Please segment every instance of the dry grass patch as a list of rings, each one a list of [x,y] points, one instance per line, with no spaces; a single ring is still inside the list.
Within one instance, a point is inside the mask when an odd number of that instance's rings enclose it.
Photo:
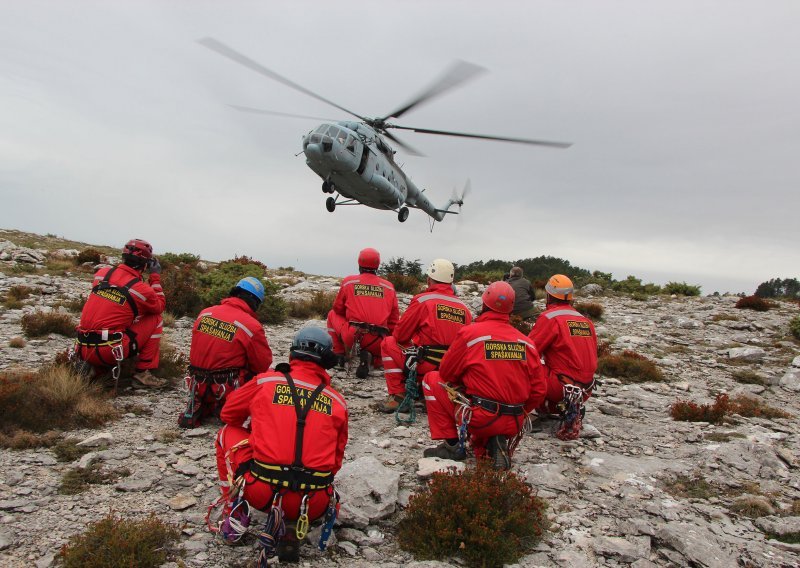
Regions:
[[[691,401],[678,400],[670,408],[670,414],[675,421],[705,422],[719,424],[729,421],[730,415],[735,414],[747,418],[763,418],[768,419],[789,418],[793,417],[784,411],[770,406],[757,398],[744,395],[740,395],[732,399],[726,394],[718,394],[713,404],[698,404]]]
[[[19,450],[43,447],[50,447],[58,443],[61,437],[60,433],[56,431],[50,431],[42,433],[34,433],[24,430],[10,430],[10,432],[0,431],[0,447]]]
[[[714,314],[711,318],[711,322],[728,321],[739,321],[740,317],[736,315],[732,314],[722,313]]]
[[[755,384],[765,386],[767,386],[766,378],[759,374],[749,369],[740,369],[732,372],[731,376],[734,381],[745,384]]]
[[[738,515],[753,519],[774,514],[775,509],[767,498],[757,495],[744,495],[733,501],[729,506],[729,511]]]
[[[624,383],[660,382],[665,380],[664,375],[654,362],[646,357],[630,350],[626,350],[621,353],[609,353],[605,346],[606,353],[599,356],[597,371],[601,375],[618,378]],[[600,351],[600,345],[597,350]]]
[[[730,441],[734,439],[742,439],[747,437],[745,435],[738,432],[715,432],[713,433],[705,434],[703,439],[714,442],[725,443]]]
[[[18,309],[22,307],[24,300],[28,299],[34,290],[30,287],[22,285],[14,285],[9,288],[3,296],[2,302],[8,309]]]
[[[174,327],[176,319],[172,313],[168,312],[163,312],[162,314],[163,326],[170,328]]]
[[[41,337],[53,333],[71,337],[75,336],[76,323],[71,315],[59,312],[45,312],[37,310],[32,313],[23,315],[20,322],[24,333],[27,337]]]
[[[95,523],[90,524],[86,531],[72,537],[58,554],[63,568],[97,568],[120,567],[155,568],[177,557],[176,543],[180,534],[178,527],[167,524],[152,515],[144,520],[134,520],[117,517],[114,513],[109,513],[106,517]]]
[[[72,462],[89,452],[91,449],[87,447],[78,445],[79,440],[75,438],[66,438],[58,441],[51,449],[59,462]]]
[[[685,498],[702,499],[706,500],[719,495],[719,490],[698,474],[690,475],[679,474],[663,482],[664,489],[670,494],[676,497]]]
[[[288,302],[288,313],[290,317],[304,319],[308,319],[315,316],[321,319],[325,319],[332,308],[337,295],[334,291],[327,292],[323,291],[316,291],[310,298]]]
[[[165,444],[169,444],[181,438],[181,432],[175,429],[163,429],[157,433],[156,438],[158,441]]]
[[[24,348],[26,345],[26,340],[20,337],[15,337],[11,339],[10,338],[8,345],[12,348]]]
[[[97,427],[116,417],[118,413],[109,402],[107,396],[99,386],[91,383],[65,366],[51,365],[37,372],[15,371],[0,371],[0,430],[4,435],[0,442],[9,447],[18,446],[21,440],[26,439],[32,444],[41,437],[36,435],[55,429],[65,430],[81,427]]]
[[[158,377],[172,380],[173,386],[177,379],[183,378],[187,372],[188,364],[188,357],[182,352],[177,350],[172,343],[162,340],[160,347],[159,367],[151,373]]]
[[[99,464],[95,463],[91,463],[87,468],[72,468],[63,474],[58,490],[58,494],[69,495],[73,495],[81,493],[87,489],[92,485],[109,484],[114,482],[123,477],[127,477],[132,473],[127,468],[105,469]]]
[[[594,321],[597,321],[601,319],[604,312],[604,308],[601,304],[594,302],[579,302],[574,305],[575,310]]]

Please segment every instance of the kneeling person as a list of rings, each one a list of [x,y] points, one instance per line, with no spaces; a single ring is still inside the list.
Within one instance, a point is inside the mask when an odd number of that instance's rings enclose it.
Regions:
[[[421,382],[426,373],[438,369],[442,358],[460,329],[472,322],[472,315],[469,309],[456,295],[453,289],[454,267],[450,261],[443,259],[434,259],[427,269],[427,280],[428,288],[423,292],[414,296],[395,328],[393,335],[384,339],[381,349],[388,395],[380,410],[389,413],[396,411],[406,395],[406,382],[409,372],[403,350],[409,347],[415,347],[419,350],[416,369],[417,381]]]
[[[334,477],[341,467],[348,436],[348,411],[343,397],[330,386],[330,377],[326,370],[333,367],[337,360],[332,350],[332,341],[326,332],[318,328],[304,327],[296,333],[290,349],[290,363],[279,365],[276,370],[261,374],[231,394],[221,412],[221,419],[226,424],[219,432],[215,446],[222,495],[234,499],[241,497],[252,507],[280,516],[279,520],[298,521],[296,530],[288,526],[285,536],[278,544],[279,559],[296,560],[301,532],[307,529],[307,523],[321,517],[336,504],[337,497],[333,487]],[[269,531],[277,528],[274,523],[261,532],[271,534],[271,538],[260,537],[262,560],[275,555],[275,550],[263,545],[267,541],[275,544],[276,534]],[[227,526],[247,526],[249,518],[240,516],[237,523],[229,522]],[[242,496],[228,495],[232,482],[242,491]],[[226,523],[222,525],[223,534],[226,538],[237,537],[226,533]],[[249,428],[243,427],[249,417]],[[237,481],[242,476],[243,483]]]
[[[247,277],[240,280],[220,304],[207,308],[200,313],[193,327],[189,371],[189,398],[186,409],[179,418],[179,426],[187,428],[198,427],[204,418],[217,414],[224,403],[228,392],[233,391],[256,375],[267,371],[272,363],[272,353],[262,325],[256,318],[256,313],[265,296],[264,284],[255,277]]]

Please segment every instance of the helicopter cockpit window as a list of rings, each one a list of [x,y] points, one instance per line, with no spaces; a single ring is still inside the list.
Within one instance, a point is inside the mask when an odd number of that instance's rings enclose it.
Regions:
[[[348,137],[346,148],[347,146],[347,150],[354,154],[355,154],[355,139],[351,136]]]
[[[339,130],[337,135],[336,138],[339,143],[344,146],[346,144],[348,136],[347,135],[345,131]]]

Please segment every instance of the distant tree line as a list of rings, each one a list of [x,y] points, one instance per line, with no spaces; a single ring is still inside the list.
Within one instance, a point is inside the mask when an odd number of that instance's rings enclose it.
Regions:
[[[763,298],[800,298],[800,282],[797,278],[785,279],[775,278],[761,283],[757,288],[754,295]]]

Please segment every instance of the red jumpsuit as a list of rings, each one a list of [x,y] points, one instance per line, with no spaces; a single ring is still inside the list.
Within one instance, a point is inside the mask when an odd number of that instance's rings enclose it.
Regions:
[[[457,439],[456,404],[449,399],[447,391],[440,385],[445,382],[455,386],[463,386],[467,397],[475,396],[508,405],[523,405],[526,414],[541,404],[546,394],[546,384],[538,352],[525,336],[509,324],[509,315],[486,310],[472,325],[466,326],[459,331],[442,361],[439,370],[428,373],[423,382],[431,435],[433,439]],[[494,414],[474,404],[468,428],[477,458],[484,455],[488,438],[496,435],[515,436],[522,427],[524,415],[516,416]]]
[[[597,367],[597,339],[595,329],[592,322],[567,304],[556,303],[549,306],[537,319],[529,336],[544,359],[544,366],[547,379],[547,398],[542,410],[549,413],[559,412],[555,405],[564,398],[563,383],[574,383],[584,388],[590,387]],[[583,399],[587,401],[591,393],[587,391]]]
[[[211,415],[217,406],[224,403],[226,391],[236,388],[254,376],[267,371],[272,363],[272,353],[262,325],[256,318],[256,314],[244,300],[234,297],[222,299],[221,304],[207,308],[200,313],[193,327],[190,354],[190,363],[197,378],[201,378],[203,373],[196,370],[215,371],[239,369],[238,381],[225,384],[217,384],[213,382],[199,382],[195,396],[195,407],[201,410],[199,418]]]
[[[403,395],[406,391],[404,373],[405,357],[400,348],[412,344],[419,346],[449,346],[460,329],[472,322],[472,315],[469,309],[455,294],[450,284],[440,283],[433,283],[427,290],[413,297],[407,309],[395,327],[393,335],[384,339],[381,350],[388,393],[392,395]],[[425,374],[439,367],[430,361],[421,360],[417,365],[417,380],[421,382]]]
[[[221,412],[220,419],[226,424],[219,432],[215,446],[221,490],[225,496],[228,491],[226,453],[242,440],[249,439],[249,443],[231,452],[229,457],[233,473],[252,458],[264,464],[290,466],[295,461],[297,417],[286,378],[278,371],[269,371],[260,375],[230,394]],[[348,435],[348,411],[343,397],[330,386],[330,377],[322,367],[313,362],[292,360],[290,373],[301,396],[306,398],[322,383],[326,385],[308,412],[302,450],[302,464],[305,469],[335,474],[341,468]],[[270,507],[274,490],[272,484],[258,480],[249,470],[244,474],[246,482],[244,496],[251,506],[264,511]],[[323,515],[328,505],[331,487],[309,491],[309,519],[313,520]],[[285,516],[290,520],[297,519],[304,491],[284,490],[282,504]],[[247,430],[242,426],[249,416],[251,420]]]
[[[142,273],[126,265],[121,264],[113,268],[100,268],[93,278],[93,290],[83,308],[78,331],[108,335],[121,332],[131,332],[137,341],[139,358],[136,367],[136,372],[159,367],[159,348],[163,325],[161,314],[165,308],[166,302],[158,274],[149,273],[149,285],[142,281]],[[98,368],[100,372],[116,363],[109,346],[97,347],[78,345],[78,356]],[[126,333],[122,337],[124,358],[130,357],[130,336]],[[108,290],[97,289],[110,270],[114,270],[108,282],[114,287]],[[127,297],[118,289],[130,284]],[[135,309],[129,304],[132,300]]]
[[[350,350],[354,342],[355,328],[349,325],[350,321],[364,322],[385,327],[392,333],[399,319],[399,312],[397,299],[393,284],[374,274],[366,272],[358,275],[352,275],[344,278],[332,309],[328,314],[327,327],[333,341],[333,351],[340,354]],[[371,334],[365,334],[361,342],[362,348],[366,349],[372,354],[375,361],[380,361],[382,338]]]

